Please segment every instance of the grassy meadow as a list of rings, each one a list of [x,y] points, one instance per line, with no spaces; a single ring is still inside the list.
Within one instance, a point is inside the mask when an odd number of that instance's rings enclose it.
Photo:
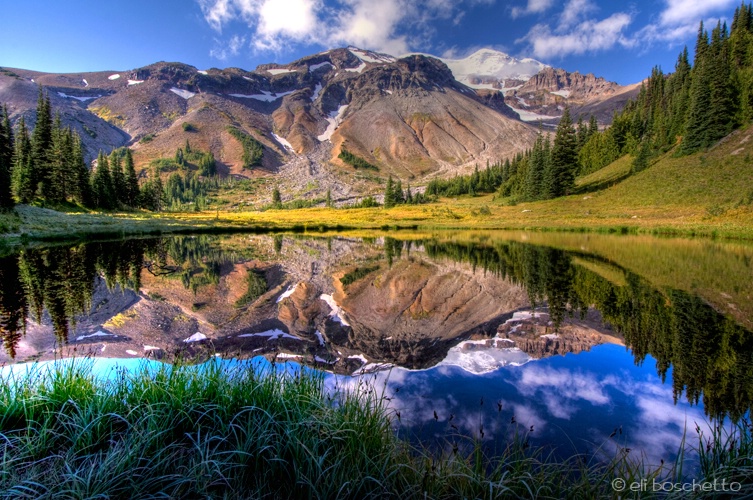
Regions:
[[[21,205],[14,213],[0,214],[0,229],[6,240],[71,238],[97,233],[120,235],[147,234],[209,230],[279,229],[284,230],[311,230],[344,228],[371,229],[402,227],[429,229],[525,229],[692,235],[753,239],[753,141],[747,140],[753,131],[747,129],[734,134],[709,152],[677,158],[670,152],[658,159],[645,171],[627,177],[632,159],[625,157],[599,171],[579,179],[576,188],[577,194],[553,200],[515,204],[492,195],[446,199],[424,205],[401,205],[391,208],[312,208],[288,210],[240,211],[221,208],[199,212],[171,213],[118,213],[60,212]]]

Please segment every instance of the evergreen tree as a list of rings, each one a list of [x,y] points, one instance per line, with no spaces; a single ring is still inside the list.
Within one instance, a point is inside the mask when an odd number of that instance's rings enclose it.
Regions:
[[[51,193],[50,178],[50,166],[49,155],[52,145],[52,120],[49,96],[46,96],[40,85],[36,113],[36,123],[31,138],[31,168],[32,182],[36,194],[37,190],[43,197]]]
[[[332,208],[333,206],[332,198],[331,193],[331,189],[328,188],[326,195],[325,204],[326,207],[328,208]]]
[[[685,133],[681,149],[683,153],[689,154],[710,145],[709,131],[711,119],[710,113],[711,107],[711,98],[709,86],[710,74],[710,65],[706,57],[709,51],[708,34],[703,28],[703,23],[701,22],[696,44],[696,51],[690,90],[690,103]]]
[[[708,61],[709,67],[709,117],[708,146],[729,134],[732,130],[734,114],[733,110],[731,76],[729,57],[728,36],[726,25],[719,22],[712,32]]]
[[[11,177],[13,158],[13,152],[14,148],[12,128],[8,116],[7,107],[4,107],[0,112],[0,210],[11,208],[14,203],[11,187]]]
[[[112,180],[107,157],[100,151],[97,161],[97,166],[92,179],[92,192],[94,205],[98,208],[107,209],[111,209],[115,207],[115,197],[114,197]]]
[[[385,190],[384,201],[384,208],[390,208],[394,207],[396,203],[395,196],[395,187],[394,182],[391,175],[389,175]]]
[[[109,159],[109,163],[113,189],[115,199],[119,205],[127,205],[127,188],[122,164],[120,151],[116,150],[113,150],[110,155]]]
[[[551,154],[551,159],[545,172],[544,179],[544,187],[548,198],[558,197],[569,193],[574,185],[575,174],[578,167],[578,153],[576,132],[571,119],[569,110],[567,106],[558,125]]]
[[[403,192],[402,188],[402,184],[400,178],[395,182],[394,186],[393,199],[395,200],[395,204],[403,204],[405,201]]]
[[[273,190],[272,197],[272,202],[275,207],[279,207],[282,205],[281,194],[279,189],[276,185]]]
[[[61,203],[66,201],[67,193],[67,178],[69,171],[69,167],[72,160],[72,148],[70,130],[66,131],[62,129],[60,115],[56,114],[55,120],[52,129],[52,142],[50,148],[47,153],[48,162],[47,167],[46,182],[42,185],[42,195],[45,200],[52,203]]]
[[[139,187],[137,175],[135,169],[131,151],[129,148],[126,148],[124,162],[124,188],[125,198],[124,203],[130,207],[137,207],[139,196]]]
[[[588,127],[588,139],[589,139],[595,134],[599,132],[597,119],[595,115],[591,114]]]
[[[72,172],[73,172],[70,193],[74,200],[83,206],[90,207],[93,203],[92,198],[90,172],[85,161],[83,147],[80,137],[74,133],[72,148],[73,165]]]
[[[11,184],[13,193],[15,198],[18,203],[29,203],[34,200],[35,190],[31,142],[23,115],[19,122],[19,128],[16,137]]]

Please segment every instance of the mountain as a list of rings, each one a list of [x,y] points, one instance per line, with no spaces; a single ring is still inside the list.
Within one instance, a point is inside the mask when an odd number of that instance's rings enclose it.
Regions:
[[[556,107],[567,102],[598,107],[604,101],[623,94],[620,87],[589,75],[563,73],[532,59],[519,60],[497,51],[483,49],[464,59],[440,59],[418,54],[399,58],[351,47],[325,51],[285,64],[264,64],[251,71],[236,68],[200,70],[187,64],[162,62],[131,70],[68,74],[48,74],[28,70],[0,68],[0,102],[7,102],[14,123],[23,115],[33,125],[39,84],[45,87],[64,124],[71,126],[82,136],[89,158],[127,144],[133,151],[137,168],[146,168],[161,158],[170,158],[189,141],[192,148],[214,153],[221,176],[252,177],[274,174],[287,191],[310,197],[323,196],[329,188],[337,199],[382,191],[379,179],[390,175],[417,183],[431,177],[467,173],[476,166],[498,161],[530,148],[537,129],[525,123],[528,117],[523,111],[556,116]],[[244,168],[244,136],[258,142],[264,154],[252,168]],[[344,150],[372,166],[372,171],[359,171],[339,157]]]
[[[466,58],[460,59],[440,58],[450,69],[457,80],[474,89],[509,89],[521,85],[550,66],[530,58],[517,59],[502,52],[490,49],[480,49]]]
[[[602,125],[610,123],[614,112],[623,108],[627,101],[637,96],[641,83],[622,86],[591,74],[584,75],[578,72],[568,72],[563,69],[547,67],[521,85],[505,92],[506,104],[515,111],[523,121],[540,121],[554,123],[560,118],[565,106],[569,106],[573,117],[582,116],[586,121],[592,113]]]

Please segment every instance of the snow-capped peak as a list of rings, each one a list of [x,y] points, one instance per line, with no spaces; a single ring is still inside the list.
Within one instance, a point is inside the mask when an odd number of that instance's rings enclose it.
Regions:
[[[386,54],[378,53],[362,49],[357,48],[349,45],[348,50],[363,62],[365,63],[382,64],[386,64],[391,63],[396,61],[396,58],[390,55]]]
[[[507,79],[527,80],[549,66],[530,58],[518,59],[497,50],[485,48],[477,51],[465,58],[461,59],[440,58],[450,69],[457,80],[473,88],[489,88],[493,82],[501,82]]]

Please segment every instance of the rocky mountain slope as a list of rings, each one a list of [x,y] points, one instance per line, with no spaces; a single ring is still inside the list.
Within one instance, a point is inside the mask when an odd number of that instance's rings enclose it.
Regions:
[[[377,178],[392,175],[417,183],[434,176],[468,172],[476,165],[497,161],[529,148],[534,139],[536,128],[525,123],[533,112],[555,118],[561,105],[568,103],[591,107],[601,116],[599,104],[613,98],[612,107],[621,105],[622,88],[601,79],[553,69],[534,60],[517,60],[497,51],[482,50],[465,59],[440,59],[415,54],[400,59],[351,47],[322,52],[287,64],[265,64],[250,72],[236,68],[199,70],[186,64],[162,62],[134,70],[71,74],[47,74],[21,69],[0,69],[0,102],[6,102],[14,122],[23,115],[32,124],[39,85],[44,85],[64,124],[72,126],[83,138],[90,157],[123,145],[132,146],[137,167],[146,167],[157,158],[171,158],[188,140],[194,148],[214,153],[220,174],[247,177],[274,173],[300,191],[306,186],[317,185],[306,194],[316,196],[334,187],[339,196],[367,191]],[[259,142],[265,154],[253,169],[244,168],[242,144],[229,128],[235,128]],[[359,172],[338,157],[344,149],[376,167],[372,172]]]

